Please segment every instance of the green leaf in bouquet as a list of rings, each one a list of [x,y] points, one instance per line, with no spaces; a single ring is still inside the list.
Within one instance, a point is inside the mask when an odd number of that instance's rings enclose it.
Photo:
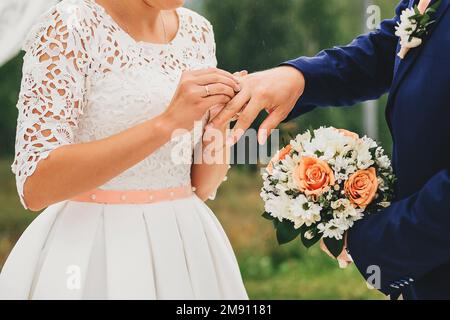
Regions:
[[[440,6],[442,2],[442,0],[437,0],[439,1],[435,1],[437,2],[431,6],[430,7],[428,10],[434,10],[434,12],[436,12]]]
[[[277,219],[275,219],[271,222],[273,222],[273,225],[276,230],[277,228],[280,223],[281,222]]]
[[[427,24],[431,19],[432,18],[428,15],[424,15],[421,19],[420,23],[423,24]]]
[[[301,233],[301,241],[304,246],[309,249],[310,248],[318,242],[319,242],[322,236],[323,235],[316,230],[309,229],[311,230],[305,230],[305,231]]]
[[[284,221],[278,223],[276,230],[277,240],[280,245],[283,245],[288,243],[294,240],[301,233],[300,229],[295,229],[293,223],[289,221],[285,220],[282,220]]]
[[[295,190],[288,190],[286,191],[285,192],[286,196],[287,195],[295,198],[299,196],[300,194],[300,192]]]
[[[332,255],[337,258],[342,252],[344,247],[344,241],[343,239],[339,240],[337,240],[334,238],[323,238],[324,243],[327,248]]]
[[[270,221],[276,220],[275,219],[270,213],[266,212],[265,211],[262,215],[263,218]]]
[[[319,158],[322,157],[325,153],[321,151],[318,150],[313,153]]]

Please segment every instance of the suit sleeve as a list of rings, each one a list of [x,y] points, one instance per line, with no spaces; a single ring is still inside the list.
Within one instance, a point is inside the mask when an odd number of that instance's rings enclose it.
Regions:
[[[295,118],[317,107],[334,106],[349,106],[361,101],[376,99],[388,91],[392,83],[398,38],[395,34],[395,29],[401,13],[408,5],[409,1],[403,0],[397,8],[395,18],[388,20],[384,20],[376,31],[357,37],[353,42],[346,46],[324,50],[314,57],[301,57],[281,64],[294,67],[303,73],[306,81],[305,91],[290,115],[289,119]]]
[[[405,199],[394,203],[388,208],[378,213],[369,216],[355,224],[348,234],[348,249],[362,275],[367,279],[371,276],[371,267],[375,266],[380,271],[379,290],[386,294],[394,294],[436,268],[450,262],[450,252],[448,246],[450,242],[450,233],[447,229],[450,225],[450,168],[440,172],[430,179],[426,185],[417,193]]]

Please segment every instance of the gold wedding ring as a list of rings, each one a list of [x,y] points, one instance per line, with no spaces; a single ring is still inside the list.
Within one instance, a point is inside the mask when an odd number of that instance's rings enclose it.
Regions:
[[[231,120],[232,122],[237,121],[238,121],[240,116],[242,112],[242,111],[235,114],[235,115]]]
[[[210,90],[208,85],[207,85],[204,87],[206,92],[206,97],[208,97],[212,94],[210,94]]]

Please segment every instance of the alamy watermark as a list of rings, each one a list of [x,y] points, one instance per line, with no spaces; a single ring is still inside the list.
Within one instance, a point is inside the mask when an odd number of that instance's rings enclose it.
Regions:
[[[248,164],[253,165],[260,164],[264,165],[269,163],[271,158],[280,148],[280,131],[276,129],[272,131],[267,143],[261,146],[258,142],[258,133],[256,129],[250,129],[244,132],[240,132],[241,137],[234,147],[228,142],[228,138],[233,132],[232,128],[225,131],[214,129],[204,130],[203,122],[196,122],[192,131],[182,129],[178,129],[173,132],[171,142],[171,159],[173,163],[177,165],[186,164],[206,164],[210,165],[217,164]],[[267,132],[262,133],[267,134]]]
[[[81,289],[82,277],[81,270],[80,266],[76,265],[69,265],[66,269],[66,276],[67,274],[66,282],[66,286],[68,290],[79,290]]]
[[[381,288],[381,268],[377,265],[370,265],[369,267],[368,265],[366,272],[368,276],[366,283],[367,283],[367,287],[370,289],[375,289],[380,290]]]
[[[379,28],[381,23],[381,8],[377,5],[369,5],[366,10],[367,17],[366,22],[366,26],[367,30],[371,31],[375,30]]]

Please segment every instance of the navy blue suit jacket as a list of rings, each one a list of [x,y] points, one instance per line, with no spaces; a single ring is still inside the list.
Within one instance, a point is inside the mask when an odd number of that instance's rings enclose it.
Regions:
[[[399,50],[399,39],[395,35],[395,27],[402,11],[419,1],[403,0],[398,7],[395,18],[383,21],[380,28],[376,31],[359,37],[347,46],[323,51],[313,58],[302,57],[285,63],[298,69],[305,75],[306,89],[289,118],[294,118],[317,107],[353,105],[358,102],[377,98],[386,92],[390,93],[386,114],[394,142],[393,163],[397,178],[397,201],[384,211],[372,215],[357,223],[348,236],[348,248],[358,268],[364,277],[377,285],[377,268],[380,272],[379,288],[383,293],[395,296],[402,293],[405,298],[416,299],[450,298],[450,9],[450,0],[443,0],[435,16],[436,22],[421,46],[410,51],[403,61],[395,55]]]

